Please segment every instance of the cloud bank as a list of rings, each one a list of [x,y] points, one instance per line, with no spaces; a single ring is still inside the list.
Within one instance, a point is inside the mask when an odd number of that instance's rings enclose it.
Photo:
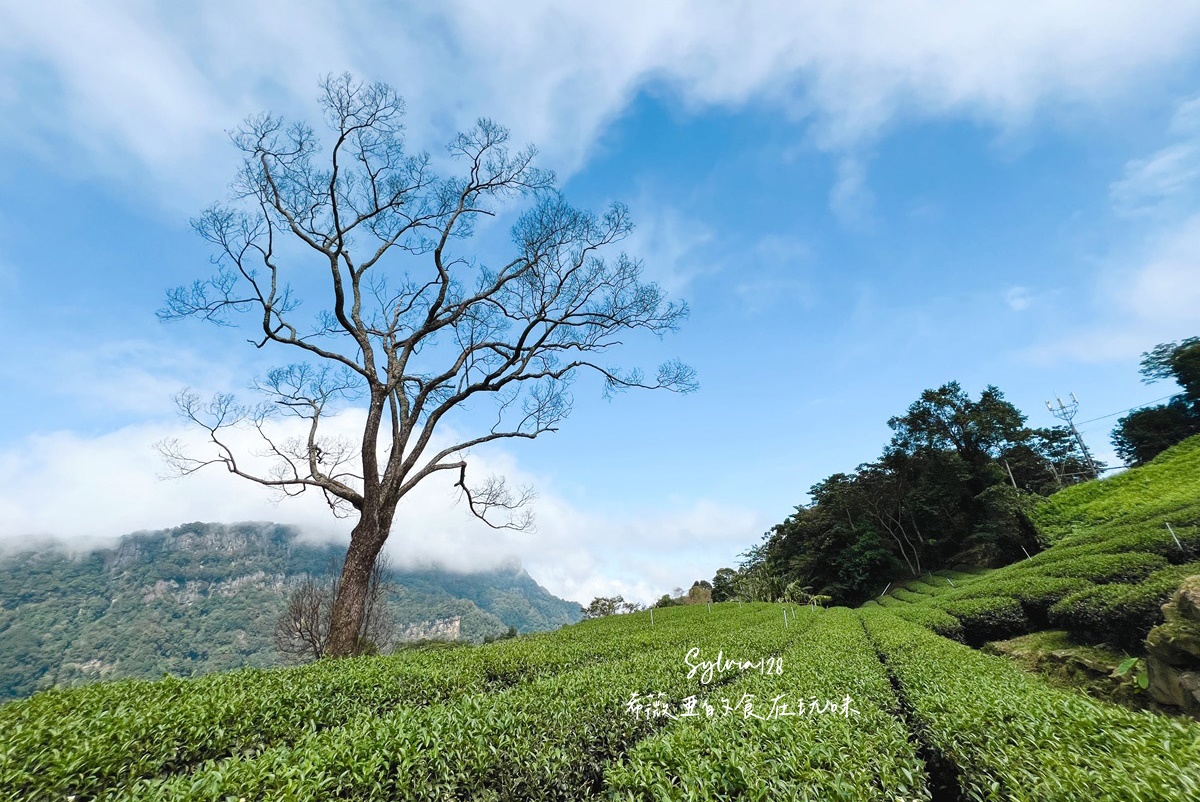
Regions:
[[[0,26],[9,33],[0,49],[1,137],[66,169],[93,168],[161,194],[213,193],[212,176],[229,172],[196,170],[196,164],[232,161],[222,131],[261,108],[311,117],[317,76],[345,70],[394,84],[409,100],[411,130],[419,143],[432,148],[482,114],[514,127],[518,139],[538,142],[550,164],[568,174],[583,164],[598,137],[640,91],[663,89],[691,110],[764,103],[812,123],[813,142],[832,151],[853,152],[901,119],[955,115],[1004,129],[1022,126],[1039,113],[1095,104],[1132,92],[1191,54],[1200,25],[1200,7],[1193,3],[1135,4],[1112,2],[969,3],[765,0],[753,3],[615,2],[585,5],[532,0],[501,4],[465,2],[353,5],[324,2],[207,3],[190,7],[129,2],[106,4],[103,10],[80,0],[51,1],[0,8]],[[862,213],[861,169],[844,161],[833,201],[851,215]]]
[[[472,518],[449,481],[429,480],[407,497],[398,510],[388,548],[397,565],[433,562],[459,571],[491,567],[517,557],[536,579],[558,595],[586,602],[596,595],[624,594],[626,598],[650,601],[677,585],[687,586],[727,564],[767,526],[757,514],[704,499],[665,504],[653,511],[634,509],[582,510],[555,493],[553,477],[530,476],[503,450],[494,449],[471,456],[472,476],[502,474],[515,484],[532,484],[538,491],[535,532],[494,531]],[[308,537],[347,542],[352,520],[335,518],[318,493],[278,501],[269,490],[236,478],[215,465],[182,479],[163,479],[166,467],[152,445],[171,436],[202,447],[196,433],[173,422],[133,425],[92,438],[68,431],[31,435],[0,451],[0,543],[9,549],[48,535],[84,549],[104,545],[131,531],[172,527],[185,522],[263,520],[297,525]],[[352,410],[327,421],[329,434],[361,432],[362,414]],[[247,436],[239,441],[239,453],[248,453],[254,442]]]

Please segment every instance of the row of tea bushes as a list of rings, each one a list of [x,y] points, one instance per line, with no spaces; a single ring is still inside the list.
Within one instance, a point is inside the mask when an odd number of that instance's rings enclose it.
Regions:
[[[499,642],[484,647],[403,651],[393,656],[322,662],[295,669],[238,671],[186,680],[168,677],[160,681],[124,681],[49,691],[0,707],[0,785],[15,799],[87,799],[138,780],[183,772],[203,762],[234,756],[246,757],[365,716],[379,716],[400,706],[417,707],[456,699],[467,693],[500,689],[644,648],[648,644],[686,643],[699,610],[679,610],[660,618],[652,628],[647,616],[627,616],[625,621],[600,620],[570,627],[558,632]],[[776,622],[776,608],[750,606],[729,613],[740,619]]]
[[[738,698],[747,693],[762,705],[756,718],[737,713],[731,716],[681,718],[661,733],[642,742],[604,773],[610,800],[821,800],[831,802],[891,802],[930,799],[924,766],[898,713],[898,703],[885,670],[876,656],[856,613],[843,608],[827,611],[783,654],[784,670],[780,676],[748,675],[722,691],[721,695]],[[823,706],[850,697],[853,714],[811,712],[812,700]],[[795,714],[795,700],[810,701],[808,713],[771,716],[771,705],[781,698]]]
[[[673,628],[657,627],[658,637],[632,657],[613,659],[551,675],[498,692],[467,694],[443,704],[398,708],[382,716],[360,715],[341,727],[318,732],[247,759],[212,760],[192,772],[155,781],[147,780],[112,798],[136,800],[206,800],[231,798],[286,800],[347,798],[356,799],[423,800],[465,799],[544,800],[581,799],[593,795],[600,788],[603,766],[667,720],[631,714],[627,707],[634,693],[678,701],[701,691],[699,679],[687,676],[685,644],[713,653],[733,640],[757,654],[778,654],[805,629],[806,617],[802,614],[785,630],[777,606],[742,610],[727,607],[719,612],[719,626],[701,614],[688,615]]]
[[[1000,658],[988,656],[934,634],[878,608],[861,613],[873,641],[897,681],[920,737],[943,761],[957,769],[961,798],[977,801],[1064,802],[1086,799],[1098,802],[1193,802],[1200,798],[1200,724],[1133,712],[1074,693],[1053,689]]]

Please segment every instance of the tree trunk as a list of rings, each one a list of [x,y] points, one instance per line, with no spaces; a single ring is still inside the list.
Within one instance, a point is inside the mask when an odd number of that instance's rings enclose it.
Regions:
[[[390,530],[392,515],[377,511],[370,513],[365,509],[353,530],[331,616],[329,639],[325,654],[334,657],[351,656],[358,653],[373,567]]]

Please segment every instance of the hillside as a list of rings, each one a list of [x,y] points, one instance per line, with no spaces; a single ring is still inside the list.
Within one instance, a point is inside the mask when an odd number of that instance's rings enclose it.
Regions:
[[[303,543],[292,528],[270,524],[192,524],[169,530],[128,534],[113,548],[75,555],[53,548],[10,554],[0,560],[0,700],[25,696],[41,688],[102,678],[156,678],[167,672],[184,675],[280,663],[271,636],[290,583],[303,574],[323,576],[335,565],[344,546]],[[522,633],[548,630],[580,619],[579,604],[555,598],[515,564],[480,573],[462,574],[431,568],[396,571],[391,607],[400,630],[411,638],[444,633],[476,642],[503,634],[512,626]]]
[[[1194,437],[1162,453],[1150,463],[1113,477],[1064,489],[1042,502],[1033,515],[1044,550],[1006,567],[969,574],[940,571],[890,589],[886,595],[865,605],[886,607],[890,612],[943,634],[975,645],[1040,632],[1056,633],[1043,639],[1060,651],[1072,644],[1105,649],[1117,662],[1126,654],[1141,658],[1147,656],[1146,638],[1164,619],[1163,608],[1187,577],[1200,574],[1200,437]]]
[[[14,799],[202,800],[227,799],[493,800],[673,799],[840,800],[844,802],[951,799],[1126,802],[1131,799],[1191,802],[1200,797],[1200,725],[1135,712],[1050,687],[1002,660],[943,638],[883,611],[811,610],[768,604],[721,603],[614,616],[475,648],[427,649],[271,671],[249,670],[180,681],[98,683],[82,688],[52,691],[0,707],[0,783]]]

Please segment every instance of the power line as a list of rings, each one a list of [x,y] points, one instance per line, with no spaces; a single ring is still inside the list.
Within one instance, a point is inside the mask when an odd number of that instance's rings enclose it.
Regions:
[[[1097,421],[1106,419],[1150,405],[1173,397],[1178,393],[1173,394],[1123,410],[1080,422],[1080,426]]]

